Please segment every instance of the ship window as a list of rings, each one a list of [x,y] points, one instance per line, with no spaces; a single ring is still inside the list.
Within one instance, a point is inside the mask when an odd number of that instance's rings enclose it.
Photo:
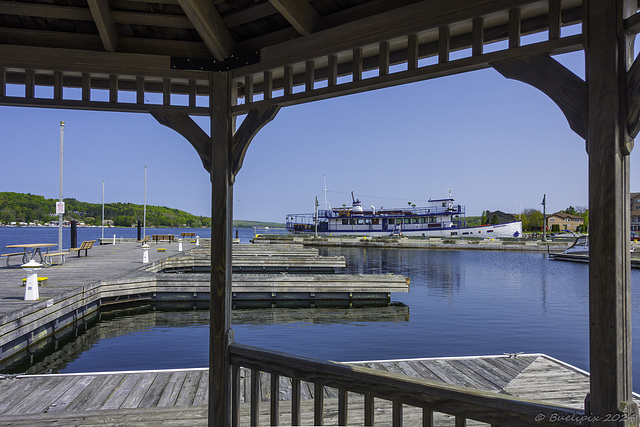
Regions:
[[[364,219],[364,224],[366,225],[370,225],[371,223],[371,219]]]
[[[410,222],[411,218],[404,218],[404,224],[410,224]]]
[[[494,232],[494,230],[487,230],[487,234],[488,233]]]
[[[352,217],[349,221],[350,223],[350,225],[355,225],[355,221]]]
[[[417,224],[419,220],[419,218],[414,218],[416,217],[412,218],[412,224]]]
[[[373,220],[372,218],[372,223],[373,225],[377,225],[379,224],[379,220],[378,218],[374,218]]]
[[[443,202],[442,205],[442,207],[446,207],[446,203]]]
[[[454,236],[459,234],[456,232],[451,232],[451,236]]]
[[[347,219],[342,219],[342,225],[347,225],[349,224],[349,220]]]

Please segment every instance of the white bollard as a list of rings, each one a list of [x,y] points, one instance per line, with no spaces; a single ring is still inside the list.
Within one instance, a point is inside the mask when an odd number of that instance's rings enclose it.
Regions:
[[[37,271],[43,266],[34,260],[32,260],[27,263],[21,266],[27,274],[27,278],[25,286],[25,292],[24,301],[30,301],[39,300],[39,295],[38,282]]]
[[[142,245],[143,253],[143,259],[142,261],[144,264],[149,263],[149,248],[150,246],[145,243]]]
[[[196,236],[196,241],[195,245],[198,246],[200,245],[199,240],[199,236]]]
[[[116,243],[116,236],[114,233],[113,238],[113,243],[111,244],[115,245]]]
[[[182,238],[179,238],[178,241],[178,251],[183,251],[183,247],[182,242],[183,242]]]

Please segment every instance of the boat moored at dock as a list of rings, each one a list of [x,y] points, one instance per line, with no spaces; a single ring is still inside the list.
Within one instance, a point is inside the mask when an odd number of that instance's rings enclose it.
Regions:
[[[429,200],[429,205],[425,207],[410,205],[406,208],[378,209],[373,206],[366,210],[362,207],[362,202],[352,195],[352,207],[344,207],[325,210],[319,210],[315,213],[301,214],[286,214],[286,228],[292,233],[317,233],[322,235],[341,236],[349,235],[379,237],[396,235],[434,237],[443,237],[516,238],[522,236],[522,225],[521,221],[471,227],[465,227],[465,207],[456,203],[450,191],[447,198]]]

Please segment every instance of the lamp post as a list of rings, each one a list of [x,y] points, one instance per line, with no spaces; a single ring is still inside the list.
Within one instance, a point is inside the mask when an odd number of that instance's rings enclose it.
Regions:
[[[65,209],[64,210],[63,193],[63,138],[65,123],[64,121],[60,121],[60,166],[59,189],[59,201],[56,205],[56,213],[58,213],[59,224],[58,225],[58,251],[62,251],[62,238],[63,216]]]

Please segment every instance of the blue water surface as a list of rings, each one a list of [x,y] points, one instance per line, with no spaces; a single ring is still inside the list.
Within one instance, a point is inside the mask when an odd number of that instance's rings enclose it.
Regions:
[[[513,252],[398,249],[321,248],[322,255],[346,255],[348,263],[346,271],[379,274],[394,273],[410,277],[410,292],[392,294],[393,303],[408,306],[408,318],[371,320],[371,309],[341,308],[319,321],[310,308],[281,308],[278,315],[291,314],[293,320],[273,322],[274,309],[257,309],[251,312],[254,320],[233,324],[236,342],[317,358],[338,361],[356,361],[404,358],[490,355],[511,352],[544,353],[588,371],[588,265],[549,260],[546,254]],[[102,320],[97,327],[110,331],[58,366],[49,366],[53,371],[80,372],[139,369],[208,367],[208,311],[193,308],[180,311],[165,311],[157,308],[144,316],[154,315],[154,325],[131,330],[137,315],[131,313]],[[632,292],[633,345],[637,350],[640,327],[639,271],[634,269],[631,274]],[[634,390],[640,390],[640,359],[634,350]],[[248,241],[254,230],[240,230],[241,240]]]

